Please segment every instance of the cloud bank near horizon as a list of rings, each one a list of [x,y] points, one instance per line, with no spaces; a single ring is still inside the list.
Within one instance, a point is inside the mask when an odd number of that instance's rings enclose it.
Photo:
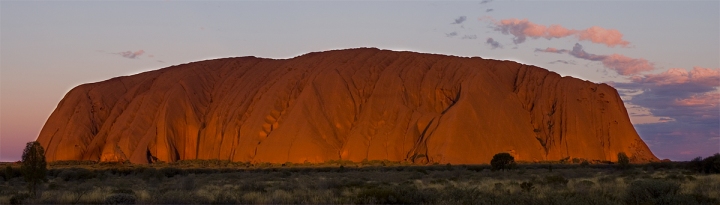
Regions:
[[[704,153],[717,153],[720,149],[720,131],[718,127],[720,121],[720,67],[715,69],[699,67],[695,67],[691,70],[680,68],[672,68],[664,72],[656,74],[649,74],[631,77],[631,81],[626,83],[610,82],[615,88],[631,91],[621,93],[627,103],[641,106],[648,109],[652,115],[660,117],[660,121],[656,123],[640,124],[635,125],[650,147],[663,147],[667,149],[654,149],[655,155],[686,155],[690,157],[700,156]],[[628,93],[640,93],[638,94],[626,94]]]

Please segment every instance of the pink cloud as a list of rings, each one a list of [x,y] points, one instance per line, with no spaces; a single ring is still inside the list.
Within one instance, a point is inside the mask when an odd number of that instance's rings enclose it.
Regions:
[[[622,39],[623,35],[622,33],[615,29],[607,29],[597,26],[593,26],[584,30],[579,30],[569,29],[559,25],[552,25],[548,27],[543,25],[536,24],[531,22],[526,19],[516,19],[514,18],[497,21],[491,18],[480,18],[480,20],[486,19],[495,23],[495,30],[500,31],[504,34],[514,35],[513,41],[517,44],[524,42],[527,37],[536,38],[544,38],[548,39],[557,38],[562,38],[572,36],[582,41],[589,41],[594,43],[603,44],[609,47],[621,46],[626,47],[631,43]]]
[[[626,56],[618,54],[613,54],[605,57],[602,61],[603,65],[606,67],[616,71],[617,72],[622,75],[631,75],[646,71],[650,71],[654,69],[654,65],[646,60],[642,58],[630,58]]]
[[[635,82],[639,82],[644,81],[653,83],[657,85],[666,85],[686,83],[689,79],[689,73],[685,69],[677,68],[672,68],[667,71],[659,74],[651,74],[645,75],[645,78],[638,76],[632,79]]]
[[[693,106],[698,107],[696,106],[707,107],[717,107],[720,101],[720,93],[716,92],[711,92],[709,93],[695,94],[689,97],[690,98],[680,99],[676,99],[675,101],[675,105],[682,106]]]
[[[570,30],[559,25],[552,25],[548,28],[547,32],[548,36],[558,38],[569,36],[574,34],[578,32],[575,30]]]
[[[624,35],[617,30],[613,29],[606,29],[597,26],[593,26],[589,28],[578,33],[579,40],[588,40],[594,43],[603,44],[607,45],[609,47],[613,47],[619,45],[625,47],[629,45],[629,42],[622,39],[623,36]]]
[[[694,82],[698,84],[710,86],[716,86],[714,87],[720,86],[720,68],[713,69],[707,68],[698,67],[694,67],[692,71],[690,71],[691,79]]]
[[[688,83],[692,83],[708,87],[715,87],[720,86],[720,68],[716,69],[705,68],[699,67],[694,67],[689,73],[686,69],[678,68],[672,68],[664,72],[657,74],[648,74],[643,77],[636,76],[631,79],[633,82],[640,83],[649,83],[657,85],[675,85]]]

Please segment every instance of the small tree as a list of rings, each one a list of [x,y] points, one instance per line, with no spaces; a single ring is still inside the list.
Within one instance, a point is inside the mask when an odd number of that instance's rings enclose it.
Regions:
[[[512,157],[509,153],[499,153],[495,155],[494,155],[492,160],[491,161],[492,171],[498,170],[502,170],[509,169],[513,168],[515,163],[514,159],[513,155]]]
[[[621,169],[625,169],[629,168],[629,164],[630,162],[629,158],[624,152],[620,152],[619,154],[618,152],[618,167]]]
[[[42,182],[46,181],[46,177],[47,169],[43,146],[42,147],[38,141],[34,141],[32,142],[28,142],[23,152],[22,159],[21,171],[23,176],[25,180],[28,184],[28,189],[32,197],[37,195],[37,188]]]

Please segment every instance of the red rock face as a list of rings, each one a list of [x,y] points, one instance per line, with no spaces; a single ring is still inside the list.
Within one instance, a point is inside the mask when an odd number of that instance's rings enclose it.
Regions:
[[[541,68],[504,61],[391,51],[365,48],[312,53],[286,60],[277,60],[249,57],[206,60],[78,86],[67,94],[47,121],[38,138],[45,148],[48,161],[67,160],[128,161],[145,164],[152,158],[168,162],[189,159],[215,159],[239,161],[282,163],[317,163],[333,160],[375,160],[408,161],[419,163],[488,163],[494,154],[507,151],[520,161],[537,161],[575,158],[616,161],[618,152],[625,152],[635,162],[658,160],[637,134],[630,122],[622,101],[614,88],[556,74]]]

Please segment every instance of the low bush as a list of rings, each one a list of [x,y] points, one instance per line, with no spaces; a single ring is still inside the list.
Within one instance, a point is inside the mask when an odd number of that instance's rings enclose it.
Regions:
[[[626,190],[625,203],[630,204],[686,204],[679,200],[680,186],[678,183],[670,181],[655,179],[651,179],[649,180],[640,180],[632,182]]]
[[[23,204],[23,202],[31,197],[30,194],[24,193],[20,193],[22,194],[16,194],[12,196],[11,195],[10,201],[9,199],[10,204]]]
[[[91,179],[96,177],[96,174],[92,171],[82,168],[71,168],[69,169],[64,169],[55,171],[58,177],[66,181],[86,180]]]
[[[566,188],[569,181],[569,180],[564,177],[560,175],[551,175],[545,177],[545,183],[550,186],[557,188],[561,187]]]
[[[583,180],[576,183],[575,183],[574,187],[574,191],[578,192],[585,193],[589,192],[595,185],[595,183],[591,181],[587,180]]]
[[[158,170],[158,171],[164,175],[164,176],[169,178],[173,177],[177,175],[184,175],[185,173],[185,171],[181,169],[173,167],[165,167]]]
[[[105,204],[111,204],[115,205],[116,204],[135,204],[137,200],[137,198],[134,194],[120,193],[118,194],[114,194],[107,197],[105,201]]]
[[[619,169],[626,169],[630,168],[630,162],[629,157],[623,152],[621,152],[617,154],[618,160],[617,165]]]
[[[439,199],[450,204],[476,204],[484,194],[484,193],[474,188],[457,187],[453,186],[449,186],[442,190],[440,196],[442,197]]]
[[[2,171],[3,177],[6,181],[8,181],[13,178],[22,176],[21,175],[21,173],[19,169],[12,168],[11,166],[7,166],[3,172]]]
[[[521,190],[525,192],[530,192],[535,188],[533,183],[531,182],[524,182],[520,184]]]

